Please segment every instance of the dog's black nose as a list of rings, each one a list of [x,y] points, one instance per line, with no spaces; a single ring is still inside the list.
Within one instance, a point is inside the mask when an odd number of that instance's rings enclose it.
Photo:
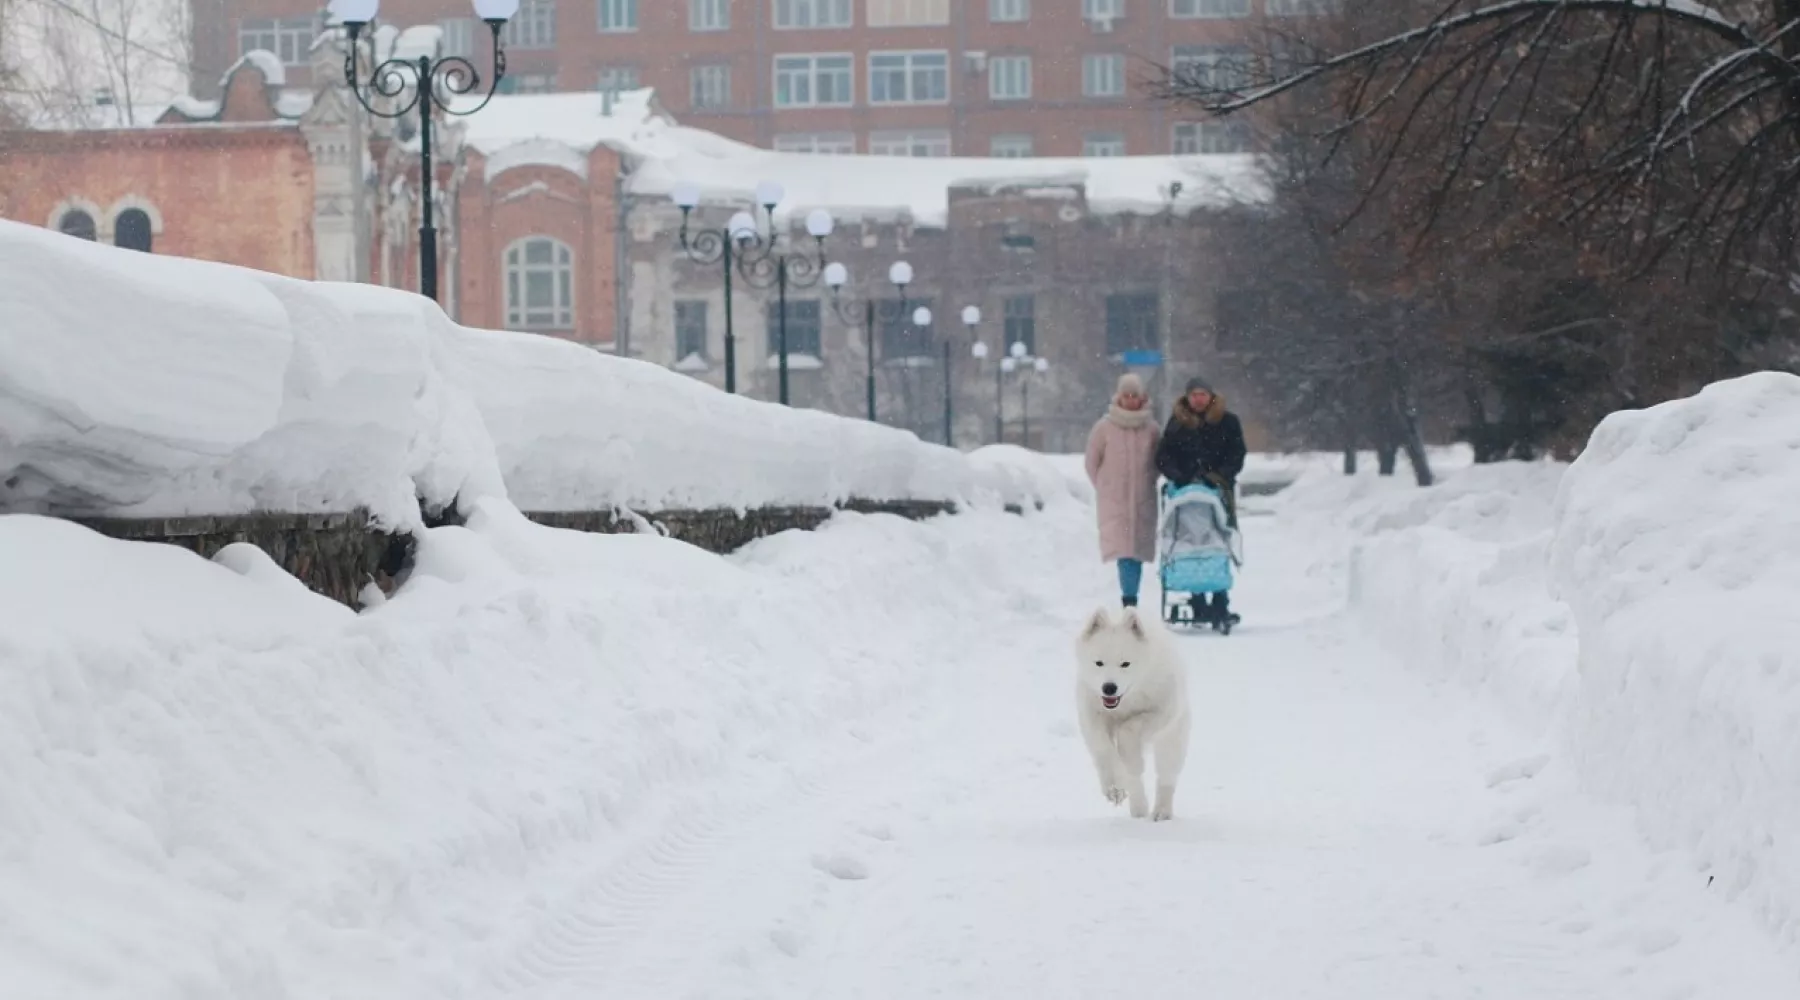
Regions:
[[[1117,684],[1109,682],[1103,685],[1101,689],[1103,695],[1109,697],[1116,695],[1117,691]]]

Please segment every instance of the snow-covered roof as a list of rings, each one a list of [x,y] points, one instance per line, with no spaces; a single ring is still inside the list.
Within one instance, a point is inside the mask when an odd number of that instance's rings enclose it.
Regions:
[[[888,218],[906,215],[918,226],[943,226],[951,188],[1082,184],[1093,212],[1155,214],[1167,210],[1166,194],[1172,181],[1182,184],[1175,212],[1269,198],[1269,189],[1253,155],[1138,156],[1105,158],[937,158],[791,153],[760,148],[702,130],[681,126],[658,108],[651,88],[619,92],[611,102],[597,92],[496,96],[486,108],[466,119],[465,142],[489,157],[488,174],[527,163],[571,168],[570,151],[584,156],[601,144],[617,150],[632,162],[626,192],[643,197],[666,197],[683,181],[699,186],[703,201],[745,205],[760,180],[782,183],[787,195],[777,214],[784,217],[822,207],[844,217]],[[459,102],[459,110],[479,102],[468,97]]]

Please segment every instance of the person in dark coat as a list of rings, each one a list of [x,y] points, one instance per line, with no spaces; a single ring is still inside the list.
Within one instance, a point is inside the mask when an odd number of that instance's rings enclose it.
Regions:
[[[1177,488],[1205,481],[1219,490],[1232,528],[1237,526],[1236,482],[1245,464],[1247,449],[1240,419],[1226,409],[1225,401],[1206,380],[1196,377],[1188,381],[1184,396],[1177,400],[1158,446],[1155,460],[1158,471]],[[1229,592],[1221,591],[1209,596],[1196,594],[1192,600],[1196,621],[1229,620],[1233,625],[1240,619],[1229,611]]]

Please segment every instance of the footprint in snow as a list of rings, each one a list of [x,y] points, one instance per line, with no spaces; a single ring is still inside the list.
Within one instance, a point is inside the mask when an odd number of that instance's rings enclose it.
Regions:
[[[1550,761],[1550,757],[1547,753],[1513,761],[1492,770],[1486,778],[1487,787],[1496,788],[1515,781],[1533,779]]]
[[[1539,849],[1527,861],[1528,866],[1538,875],[1550,877],[1567,875],[1588,866],[1592,859],[1591,852],[1583,847],[1571,845],[1554,845]]]
[[[855,857],[841,852],[827,855],[815,855],[812,859],[813,867],[826,874],[838,879],[854,881],[867,879],[870,873],[866,863]]]

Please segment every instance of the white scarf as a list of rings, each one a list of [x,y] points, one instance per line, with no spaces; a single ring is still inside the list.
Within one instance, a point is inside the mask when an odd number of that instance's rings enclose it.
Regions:
[[[1136,429],[1144,426],[1150,421],[1151,413],[1147,406],[1138,410],[1127,410],[1119,406],[1115,400],[1109,407],[1106,418],[1116,425],[1126,429]]]

